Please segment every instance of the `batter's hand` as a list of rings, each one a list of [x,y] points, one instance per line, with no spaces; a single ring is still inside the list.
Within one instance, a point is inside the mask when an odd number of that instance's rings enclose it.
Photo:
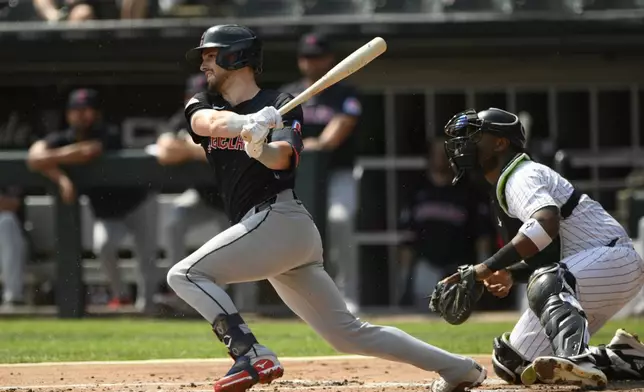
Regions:
[[[273,128],[278,129],[282,127],[282,118],[279,112],[276,108],[272,107],[265,107],[257,112],[249,115],[250,123],[257,123],[268,128]]]
[[[263,150],[264,143],[251,143],[244,141],[244,149],[248,156],[252,158],[256,159],[262,154]]]
[[[245,142],[258,144],[259,143],[263,143],[266,139],[270,130],[268,126],[265,126],[258,123],[249,123],[243,126],[240,135]]]

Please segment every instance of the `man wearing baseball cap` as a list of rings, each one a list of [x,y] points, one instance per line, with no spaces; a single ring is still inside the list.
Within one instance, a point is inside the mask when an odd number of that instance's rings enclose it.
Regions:
[[[209,235],[214,236],[229,227],[229,223],[224,213],[224,207],[216,186],[207,186],[188,189],[174,200],[163,227],[165,238],[166,260],[177,262],[185,258],[187,254],[185,239],[189,231],[209,222],[216,222],[218,231]],[[187,130],[188,126],[184,111],[183,104],[168,121],[165,132],[157,139],[157,159],[161,165],[175,165],[195,160],[207,163],[206,156],[202,147],[192,141]],[[184,104],[197,93],[206,91],[207,81],[203,72],[189,76],[186,82],[184,98]],[[156,296],[155,302],[173,309],[182,310],[184,305],[174,293],[170,292]]]
[[[354,88],[343,80],[302,104],[304,115],[303,136],[304,150],[315,151],[325,151],[329,153],[327,199],[328,197],[327,222],[328,258],[330,266],[335,270],[335,280],[344,295],[350,311],[358,311],[357,262],[356,246],[350,241],[353,237],[356,206],[356,183],[352,175],[355,155],[353,132],[362,113],[361,103]],[[320,78],[334,66],[336,61],[330,41],[326,35],[318,33],[309,33],[301,37],[298,48],[298,66],[302,75],[301,79],[282,87],[281,90],[296,96]]]
[[[136,251],[136,256],[139,261],[136,308],[143,311],[151,311],[152,296],[158,282],[155,265],[156,259],[157,241],[156,237],[157,213],[156,195],[143,188],[126,188],[105,186],[79,190],[88,197],[95,218],[94,235],[94,250],[101,262],[108,279],[112,298],[109,304],[112,308],[131,303],[133,299],[125,292],[118,269],[118,249],[128,232],[133,234]],[[66,109],[67,130],[52,133],[32,145],[29,151],[28,164],[32,170],[39,171],[57,184],[63,201],[67,203],[76,202],[77,190],[75,185],[60,166],[67,165],[81,165],[96,159],[105,151],[115,151],[123,148],[121,134],[118,128],[106,124],[102,118],[99,95],[94,89],[80,88],[69,93]]]

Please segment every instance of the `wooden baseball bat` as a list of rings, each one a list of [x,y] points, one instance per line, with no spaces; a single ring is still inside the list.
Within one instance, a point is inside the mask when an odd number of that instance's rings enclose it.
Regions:
[[[387,45],[384,39],[380,37],[376,37],[366,44],[356,50],[344,59],[313,84],[277,111],[283,116],[297,106],[324,90],[354,73],[362,68],[377,57],[386,51]]]

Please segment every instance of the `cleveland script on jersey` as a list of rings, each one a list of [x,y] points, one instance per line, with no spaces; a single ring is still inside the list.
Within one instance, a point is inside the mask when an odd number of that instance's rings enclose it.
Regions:
[[[216,182],[225,206],[226,213],[231,222],[236,223],[240,221],[244,214],[254,206],[286,189],[295,188],[295,173],[302,147],[302,137],[301,133],[303,118],[301,107],[299,106],[283,116],[283,128],[269,133],[267,142],[278,141],[288,141],[294,149],[290,169],[282,171],[271,170],[258,161],[248,156],[244,150],[244,143],[241,137],[230,138],[206,137],[198,135],[189,127],[189,131],[194,142],[204,147],[209,164],[214,170]],[[241,114],[252,114],[268,106],[280,108],[294,98],[290,95],[272,90],[261,90],[254,98],[234,106],[225,101],[221,95],[209,93],[199,93],[189,100],[185,108],[185,115],[189,125],[193,114],[202,109],[226,110]]]

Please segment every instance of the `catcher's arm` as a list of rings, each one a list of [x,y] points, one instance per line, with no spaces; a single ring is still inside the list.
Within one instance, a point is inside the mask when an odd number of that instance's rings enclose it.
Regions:
[[[537,211],[522,225],[517,234],[511,241],[489,258],[482,263],[473,266],[475,274],[475,280],[482,281],[490,277],[494,272],[514,266],[518,263],[535,255],[542,250],[546,248],[559,233],[559,210],[555,207],[548,206]],[[460,281],[462,275],[458,272],[441,281],[444,283],[454,283]]]

